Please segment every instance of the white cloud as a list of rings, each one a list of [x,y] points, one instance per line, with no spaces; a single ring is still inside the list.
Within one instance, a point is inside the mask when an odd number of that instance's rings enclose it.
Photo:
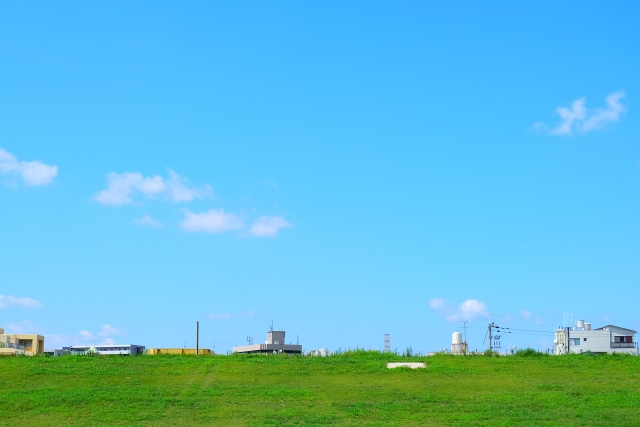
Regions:
[[[231,230],[238,230],[244,227],[243,221],[239,217],[229,213],[225,213],[223,209],[216,210],[212,209],[206,212],[195,213],[186,210],[184,219],[180,224],[181,228],[187,231],[194,232],[199,231],[209,233],[218,233]]]
[[[536,318],[534,322],[535,325],[540,325],[544,324],[544,323],[540,318]]]
[[[0,148],[0,173],[7,175],[19,175],[27,186],[36,186],[48,184],[53,181],[57,174],[57,166],[50,166],[38,161],[20,161],[10,153]]]
[[[41,303],[33,299],[27,297],[19,298],[12,296],[6,296],[0,295],[0,309],[18,306],[21,307],[34,308],[38,308],[43,307]]]
[[[571,108],[562,107],[558,107],[556,111],[563,121],[555,128],[550,131],[551,134],[558,135],[569,135],[573,133],[574,123],[582,121],[586,118],[586,110],[585,106],[586,100],[584,97],[574,101]]]
[[[445,304],[445,300],[440,298],[434,298],[436,299],[431,299],[429,302],[429,307],[433,309],[438,309],[442,308]]]
[[[458,322],[468,320],[472,320],[478,317],[484,316],[488,316],[487,307],[484,302],[474,299],[469,299],[459,304],[449,303],[442,299],[438,298],[429,301],[429,307],[435,310],[440,315],[450,322]]]
[[[98,335],[103,337],[113,335],[122,335],[123,333],[124,332],[108,324],[105,324],[101,329]]]
[[[180,176],[172,170],[169,170],[169,177],[165,179],[158,175],[150,177],[144,177],[140,172],[130,172],[120,173],[112,172],[107,175],[107,188],[98,192],[94,195],[93,199],[99,203],[109,205],[121,205],[134,203],[134,195],[140,195],[145,198],[150,199],[161,199],[170,200],[174,202],[187,202],[213,194],[211,188],[208,184],[200,188],[191,188],[187,186],[188,180]]]
[[[570,108],[564,107],[559,107],[555,110],[562,120],[555,128],[550,129],[542,123],[537,123],[533,126],[538,129],[546,131],[553,135],[572,135],[576,132],[583,133],[603,128],[608,124],[618,122],[620,117],[626,110],[620,101],[625,95],[624,91],[619,91],[606,96],[607,109],[596,108],[589,112],[585,106],[586,102],[586,98],[581,98],[574,101]]]
[[[133,219],[133,222],[139,225],[155,227],[164,227],[164,225],[160,222],[154,219],[149,215],[145,214],[142,218],[138,219]]]
[[[81,335],[83,339],[88,340],[92,339],[93,338],[93,334],[88,331],[84,330],[81,330],[79,333],[80,337]]]
[[[620,101],[625,95],[624,91],[618,91],[607,96],[606,101],[608,106],[607,109],[596,109],[594,113],[582,124],[581,131],[586,132],[592,130],[599,129],[605,126],[609,123],[614,123],[618,121],[621,115],[625,112],[625,108]]]
[[[249,230],[249,234],[253,236],[260,237],[271,237],[276,235],[281,228],[293,227],[291,226],[293,225],[288,222],[281,216],[269,216],[265,215],[256,219],[251,226]]]

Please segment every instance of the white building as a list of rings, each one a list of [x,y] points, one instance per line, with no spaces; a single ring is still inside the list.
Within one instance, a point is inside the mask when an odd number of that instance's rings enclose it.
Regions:
[[[467,354],[468,350],[467,343],[462,341],[462,332],[454,332],[452,335],[451,354]]]
[[[99,355],[133,355],[144,354],[145,347],[143,346],[130,344],[120,345],[113,344],[113,345],[78,346],[72,346],[67,349],[73,355],[85,355],[89,353],[93,353]],[[67,348],[63,348],[62,350],[66,350]]]
[[[587,352],[596,353],[622,353],[638,355],[637,343],[634,338],[636,331],[612,325],[608,325],[597,329],[592,329],[591,324],[577,319],[575,327],[556,330],[554,344],[554,354],[558,355],[572,353],[583,353]]]
[[[280,331],[272,330],[268,332],[268,337],[264,344],[249,344],[251,345],[233,347],[233,353],[290,353],[298,354],[302,353],[302,345],[295,344],[285,344],[285,331]]]

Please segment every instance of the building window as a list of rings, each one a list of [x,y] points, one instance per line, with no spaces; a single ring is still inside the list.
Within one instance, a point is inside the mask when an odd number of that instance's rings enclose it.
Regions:
[[[585,336],[584,341],[587,341],[587,338]]]
[[[572,338],[570,339],[571,343],[572,344],[578,346],[580,345],[580,338]]]

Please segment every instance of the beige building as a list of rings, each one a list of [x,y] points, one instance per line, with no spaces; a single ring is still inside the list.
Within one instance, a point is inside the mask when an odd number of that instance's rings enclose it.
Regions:
[[[36,354],[40,355],[44,354],[44,337],[36,334],[5,334],[4,329],[0,328],[0,355],[21,355],[32,356]]]

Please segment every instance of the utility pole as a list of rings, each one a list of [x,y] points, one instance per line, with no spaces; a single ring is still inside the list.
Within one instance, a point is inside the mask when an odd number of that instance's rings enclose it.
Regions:
[[[463,321],[464,338],[464,342],[466,346],[467,343],[467,341],[466,330],[467,328],[466,323],[468,323],[468,321],[464,320],[466,321]]]
[[[492,326],[490,318],[490,315],[489,317],[488,331],[489,345],[489,351],[492,352]]]
[[[199,353],[199,321],[197,321],[196,324],[196,355],[200,354]]]

